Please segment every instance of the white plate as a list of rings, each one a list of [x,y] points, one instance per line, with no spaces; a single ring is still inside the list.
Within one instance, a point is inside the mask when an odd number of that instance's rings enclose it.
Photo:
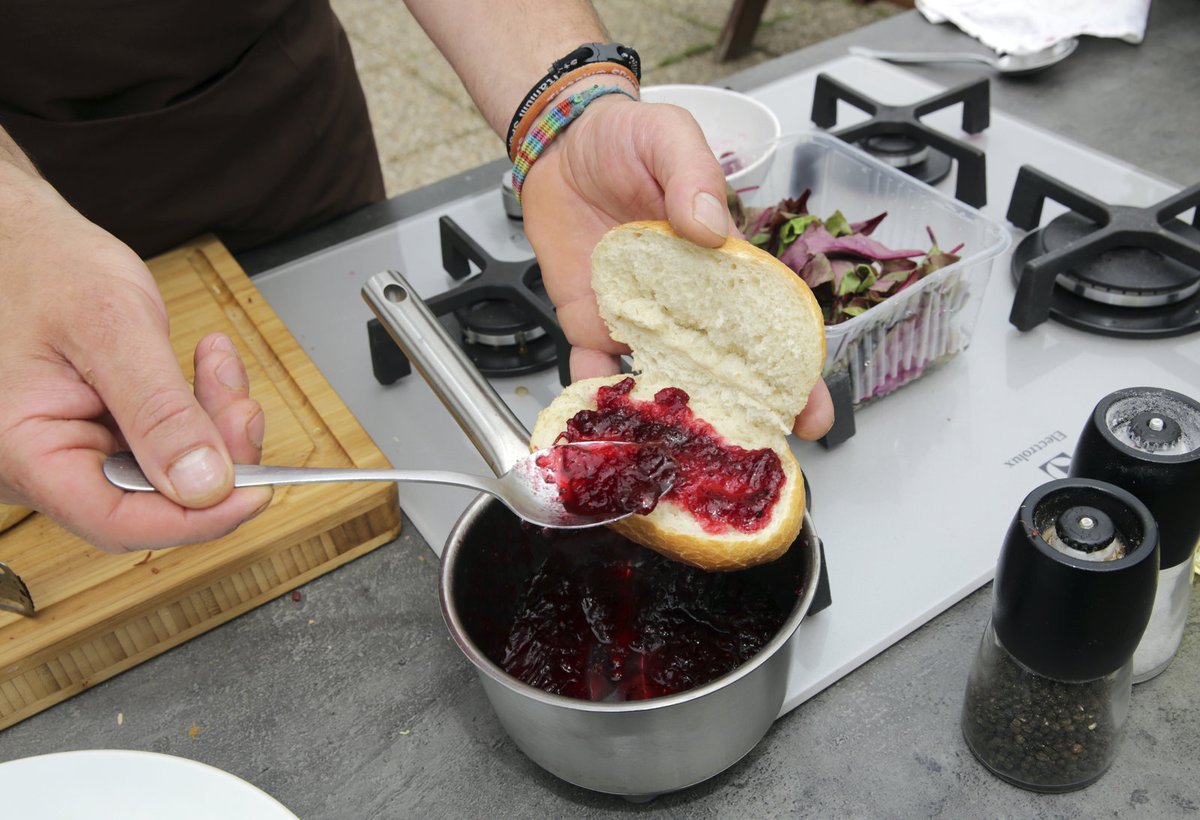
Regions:
[[[298,820],[295,815],[263,791],[227,772],[189,759],[148,752],[112,750],[89,750],[51,754],[0,763],[0,816],[44,820],[206,820],[217,818],[224,820]]]

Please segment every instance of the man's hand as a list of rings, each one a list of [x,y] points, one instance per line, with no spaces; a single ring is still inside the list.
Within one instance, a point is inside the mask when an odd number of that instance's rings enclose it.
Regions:
[[[724,176],[698,125],[688,112],[672,105],[637,103],[614,94],[597,99],[536,161],[525,180],[522,195],[525,229],[539,259],[545,283],[566,336],[572,345],[571,370],[574,379],[619,373],[618,355],[628,351],[612,340],[598,310],[590,282],[590,252],[611,226],[632,220],[667,219],[678,234],[704,247],[718,247],[734,230],[726,205]],[[794,429],[798,436],[812,440],[825,434],[833,423],[833,406],[826,386],[819,381]]]
[[[195,394],[180,370],[169,340],[166,311],[148,268],[129,248],[76,213],[40,176],[0,155],[0,378],[0,501],[35,508],[105,551],[137,550],[210,540],[227,533],[270,503],[271,488],[232,489],[232,462],[258,462],[264,428],[261,407],[250,397],[245,369],[230,339],[218,333],[203,338],[195,350]],[[161,494],[126,493],[110,485],[100,471],[105,454],[129,448]]]

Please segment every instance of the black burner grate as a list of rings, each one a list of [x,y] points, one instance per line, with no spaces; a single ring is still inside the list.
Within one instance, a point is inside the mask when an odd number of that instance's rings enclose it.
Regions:
[[[542,284],[540,268],[535,259],[508,261],[495,259],[448,216],[439,219],[443,267],[460,285],[424,300],[432,312],[441,319],[475,365],[487,376],[515,376],[538,372],[557,364],[561,384],[569,385],[569,345],[557,321],[554,310]],[[379,382],[388,385],[411,372],[411,366],[376,318],[367,323],[374,374]],[[472,277],[471,262],[480,270]]]
[[[1029,330],[1051,317],[1071,326],[1108,335],[1152,338],[1179,335],[1200,329],[1200,187],[1195,185],[1149,207],[1111,206],[1028,165],[1019,170],[1007,216],[1010,222],[1022,230],[1033,231],[1020,242],[1013,254],[1012,271],[1018,287],[1009,319],[1020,330]],[[1038,230],[1046,197],[1072,209]],[[1190,225],[1177,217],[1195,207]]]
[[[844,101],[872,116],[872,120],[831,132],[836,136],[860,147],[882,160],[931,185],[948,175],[953,160],[957,160],[956,198],[978,208],[986,204],[986,165],[984,151],[923,124],[921,117],[961,102],[963,106],[962,129],[971,135],[983,131],[990,123],[990,87],[987,78],[979,78],[913,104],[899,106],[883,105],[823,73],[817,76],[811,120],[817,125],[828,130],[836,125],[838,100]]]

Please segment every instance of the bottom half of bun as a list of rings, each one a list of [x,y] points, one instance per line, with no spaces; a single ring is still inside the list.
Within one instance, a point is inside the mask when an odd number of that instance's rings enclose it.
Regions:
[[[672,501],[669,493],[650,514],[630,516],[607,526],[630,540],[677,560],[706,570],[719,571],[735,570],[775,560],[786,552],[801,530],[805,507],[804,483],[800,468],[788,445],[786,437],[773,428],[752,427],[720,406],[706,404],[703,396],[689,396],[689,406],[696,417],[708,423],[725,442],[749,450],[770,449],[777,454],[784,478],[766,523],[749,532],[728,525],[719,532],[708,532],[688,509]],[[570,420],[581,410],[595,410],[597,390],[632,377],[620,375],[579,381],[569,386],[539,415],[531,437],[531,449],[536,450],[558,443]],[[636,385],[629,396],[637,401],[651,401],[659,390],[670,385],[656,384],[635,378]]]

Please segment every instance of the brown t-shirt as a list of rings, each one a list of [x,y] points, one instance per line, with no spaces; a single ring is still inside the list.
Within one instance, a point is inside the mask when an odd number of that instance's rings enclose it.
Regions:
[[[385,196],[376,148],[349,43],[327,0],[58,0],[5,0],[0,8],[0,122],[47,178],[79,211],[147,256],[211,230],[235,251],[304,231]]]

